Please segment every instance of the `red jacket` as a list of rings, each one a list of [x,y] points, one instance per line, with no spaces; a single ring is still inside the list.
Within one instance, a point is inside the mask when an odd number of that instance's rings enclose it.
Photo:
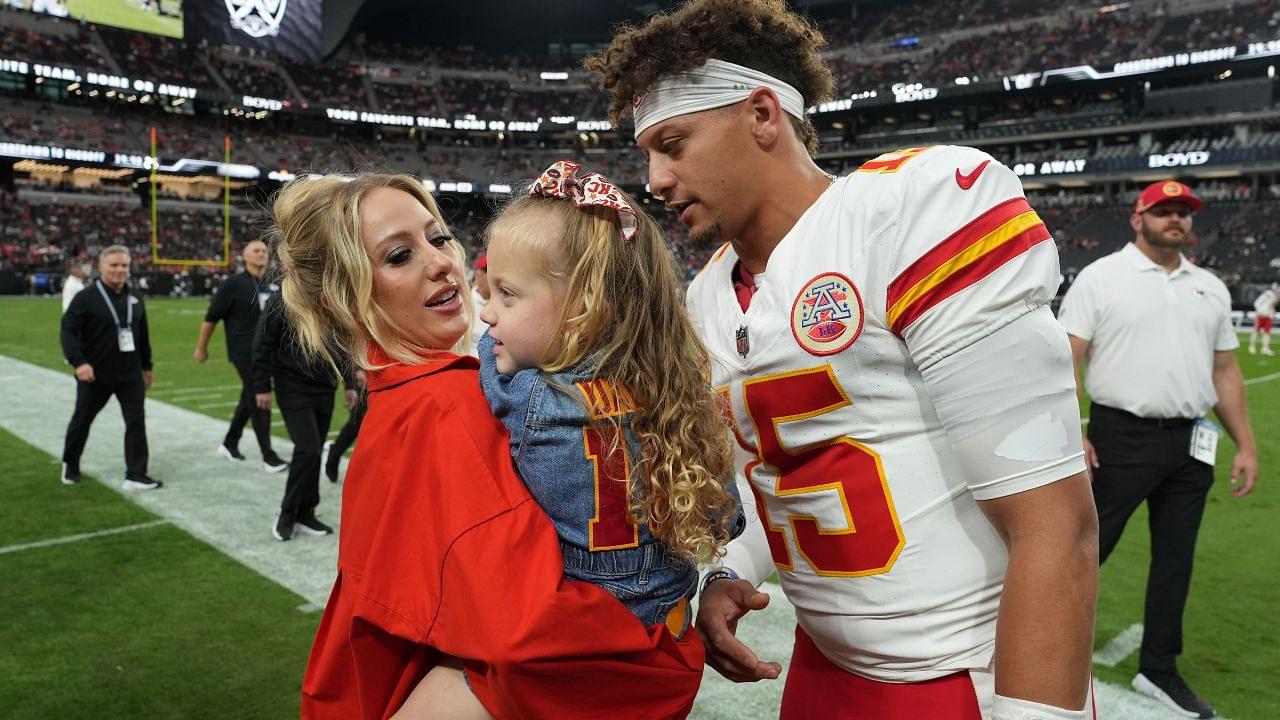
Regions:
[[[369,374],[369,407],[345,481],[337,577],[317,634],[303,683],[302,718],[389,718],[442,654],[461,658],[475,695],[495,718],[684,718],[701,681],[704,652],[695,632],[677,642],[663,626],[645,628],[613,597],[597,586],[565,580],[559,542],[552,524],[512,469],[506,432],[490,412],[481,390],[474,358],[445,355],[416,366],[395,365]]]

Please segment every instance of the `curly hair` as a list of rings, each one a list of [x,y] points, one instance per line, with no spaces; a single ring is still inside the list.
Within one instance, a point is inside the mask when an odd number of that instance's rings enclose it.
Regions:
[[[643,93],[664,75],[694,69],[712,58],[748,67],[785,81],[801,93],[806,108],[830,99],[835,87],[835,79],[818,52],[827,45],[823,34],[805,19],[787,8],[785,0],[692,0],[673,12],[654,15],[644,26],[622,25],[608,48],[583,60],[584,67],[602,76],[604,87],[611,92],[610,119],[615,125],[632,109],[632,98]],[[792,123],[811,155],[817,152],[817,133],[808,119],[791,118]]]
[[[599,207],[577,207],[566,200],[525,196],[514,199],[488,229],[489,247],[500,244],[518,249],[530,265],[559,286],[562,304],[558,332],[538,367],[551,374],[590,359],[595,363],[595,378],[610,381],[635,409],[631,421],[642,452],[634,461],[629,490],[634,514],[677,555],[698,561],[722,554],[738,506],[727,486],[734,482],[732,449],[724,416],[703,369],[709,366],[708,357],[684,309],[676,262],[660,228],[634,200],[622,193],[638,217],[639,229],[631,241],[621,242],[615,213]],[[618,452],[621,433],[613,432],[614,444],[607,452]],[[617,417],[598,421],[620,429]]]

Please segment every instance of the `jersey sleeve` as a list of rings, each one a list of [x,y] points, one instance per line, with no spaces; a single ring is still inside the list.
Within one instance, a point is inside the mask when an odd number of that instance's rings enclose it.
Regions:
[[[888,248],[888,284],[883,311],[888,328],[902,339],[921,370],[991,333],[1036,308],[1049,303],[1056,293],[1060,278],[1056,248],[1049,231],[1024,197],[1018,176],[986,153],[972,148],[941,147],[923,153],[902,165],[899,216],[894,241],[883,246]]]
[[[902,339],[920,372],[951,446],[952,456],[975,499],[988,500],[1024,491],[1074,475],[1084,469],[1070,349],[1064,331],[1047,308],[1060,283],[1057,250],[1047,227],[1027,202],[1017,175],[985,153],[971,148],[950,147],[933,150],[904,165],[898,223],[884,312],[889,329]]]

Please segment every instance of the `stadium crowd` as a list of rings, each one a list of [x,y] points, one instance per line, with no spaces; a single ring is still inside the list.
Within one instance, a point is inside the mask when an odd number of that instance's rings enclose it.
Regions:
[[[474,117],[547,122],[552,116],[604,117],[606,96],[555,44],[546,52],[420,46],[356,37],[337,59],[318,66],[241,48],[213,47],[104,27],[39,21],[0,9],[0,55],[96,68],[152,77],[162,67],[168,79],[201,88],[227,87],[235,94],[281,99],[292,108],[327,106],[445,117]],[[568,131],[552,139],[509,133],[500,138],[297,121],[287,113],[261,119],[244,112],[218,117],[161,112],[159,108],[89,100],[84,89],[58,100],[10,97],[0,115],[0,140],[146,154],[151,127],[158,127],[161,157],[221,160],[225,135],[232,136],[233,161],[296,173],[391,169],[442,182],[521,185],[554,160],[570,156],[634,189],[647,182],[644,158],[623,138]],[[971,4],[923,1],[910,16],[877,5],[852,20],[820,19],[831,49],[826,58],[845,93],[906,81],[945,84],[958,77],[987,78],[1085,62],[1102,68],[1117,60],[1272,38],[1280,25],[1280,0],[1261,0],[1194,14],[1173,14],[1160,2],[1138,2],[1110,13],[1074,6],[1050,9],[1029,0],[985,0]],[[1037,94],[962,104],[894,107],[852,113],[850,127],[829,130],[820,120],[820,161],[829,172],[850,173],[871,153],[909,145],[976,142],[1007,164],[1084,160],[1092,171],[1120,171],[1150,153],[1212,152],[1225,161],[1247,163],[1280,158],[1280,128],[1263,122],[1242,133],[1228,122],[1082,141],[1074,133],[1204,111],[1189,100],[1207,93],[1201,85],[1150,92],[1173,98],[1162,105],[1117,91]],[[1280,199],[1255,196],[1247,184],[1202,184],[1198,191],[1221,211],[1196,220],[1204,263],[1243,283],[1274,270],[1268,240],[1280,230]],[[1031,193],[1067,260],[1079,265],[1115,246],[1114,217],[1129,200],[1109,192]],[[64,259],[61,228],[76,228],[88,206],[73,205],[59,218],[45,205],[9,195],[3,213],[3,262],[11,266],[53,268]],[[221,224],[208,211],[163,212],[162,244],[191,259],[221,257]],[[149,221],[132,197],[104,202],[108,241],[128,236],[140,263],[148,262]],[[459,202],[457,234],[473,251],[479,248],[488,200]],[[707,251],[687,248],[682,226],[658,211],[687,268],[696,270]],[[253,220],[238,220],[232,234],[237,246],[253,236]],[[569,71],[569,83],[546,83],[537,77],[544,70]],[[1029,146],[1018,139],[1034,132],[1062,136]],[[918,36],[915,28],[947,28]],[[1248,94],[1272,96],[1242,83]],[[236,217],[257,215],[245,208]]]

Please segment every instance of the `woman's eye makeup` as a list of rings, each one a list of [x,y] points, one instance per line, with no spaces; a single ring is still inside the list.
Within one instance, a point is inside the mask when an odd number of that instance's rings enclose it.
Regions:
[[[402,265],[409,260],[412,251],[406,247],[397,247],[387,254],[386,258],[386,262],[394,266]]]

